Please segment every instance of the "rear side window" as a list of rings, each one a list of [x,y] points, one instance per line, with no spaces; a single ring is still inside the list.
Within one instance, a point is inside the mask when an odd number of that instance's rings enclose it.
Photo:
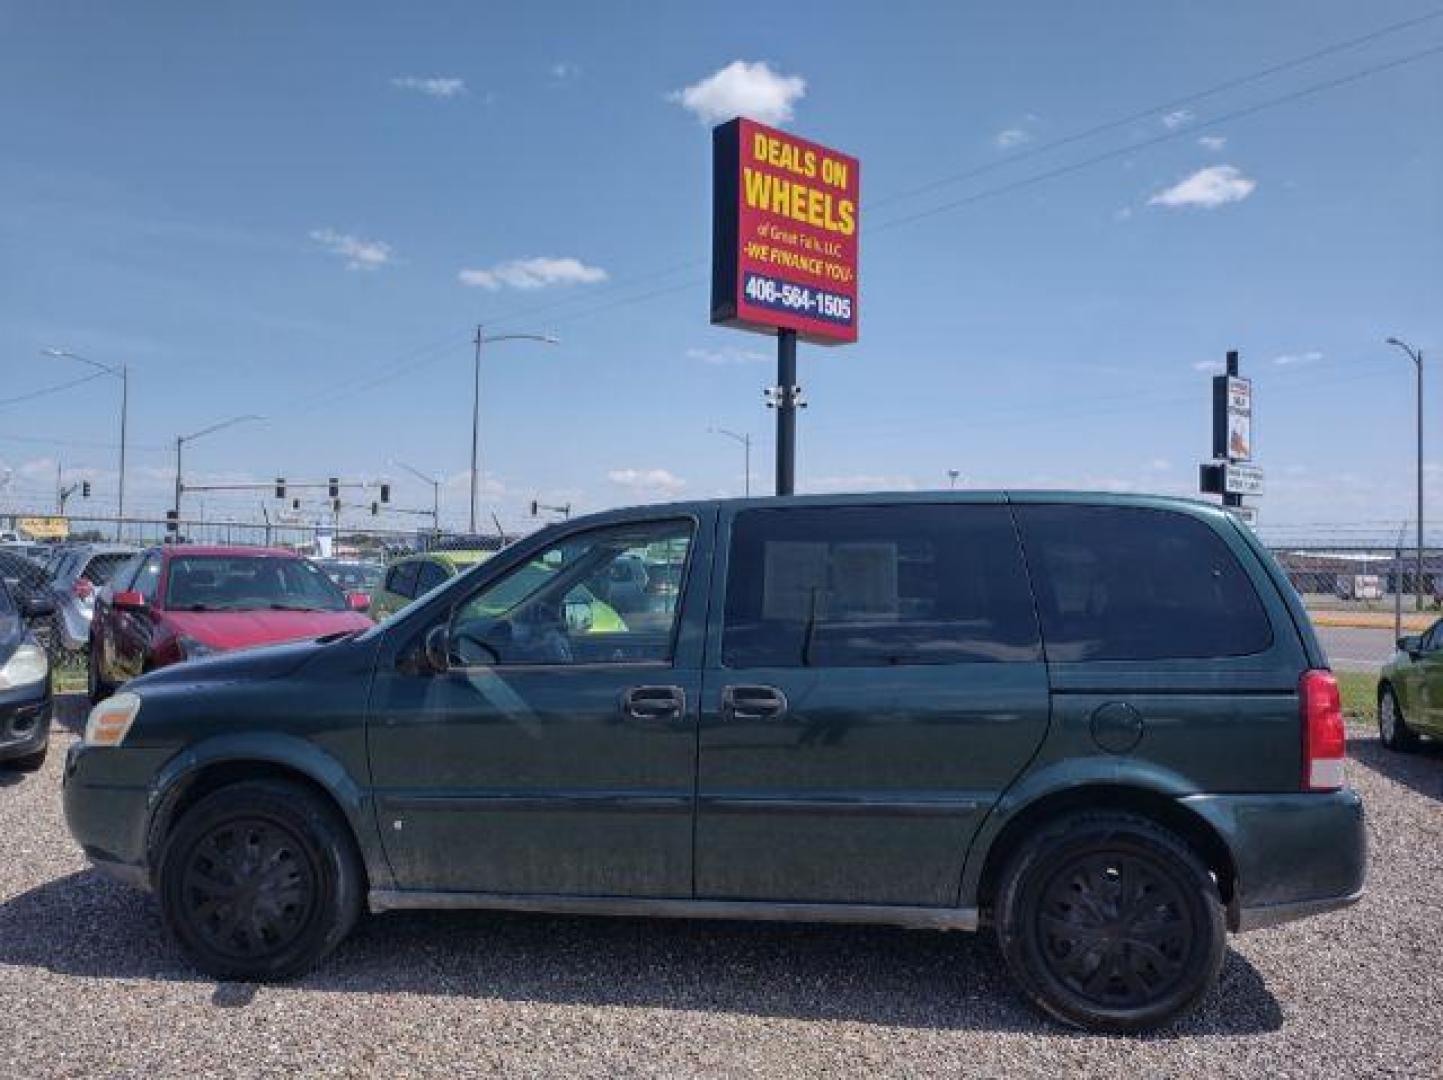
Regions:
[[[126,552],[96,554],[89,559],[81,575],[97,586],[102,586],[108,583],[114,573],[132,560],[133,554]]]
[[[806,508],[746,511],[737,516],[732,529],[723,635],[723,662],[727,667],[880,666],[1038,660],[1040,654],[1038,631],[1015,531],[1008,508],[999,506],[901,506]]]
[[[1049,661],[1147,660],[1241,656],[1265,651],[1273,643],[1270,622],[1247,574],[1222,539],[1200,520],[1178,513],[1126,507],[1024,506],[1016,509],[1039,609]]]
[[[415,588],[415,595],[421,595],[446,581],[449,575],[441,565],[428,561],[420,563]]]
[[[419,565],[415,560],[398,564],[392,567],[388,573],[385,587],[386,591],[408,598],[413,598],[416,594],[416,581]]]

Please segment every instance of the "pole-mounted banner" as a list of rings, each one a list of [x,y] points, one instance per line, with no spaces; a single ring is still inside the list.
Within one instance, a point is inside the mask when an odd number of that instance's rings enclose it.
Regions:
[[[778,379],[767,395],[777,410],[776,494],[793,494],[795,478],[795,410],[804,403],[796,378],[797,339],[827,346],[855,342],[858,335],[859,164],[856,158],[744,118],[737,118],[713,129],[713,238],[711,323],[776,335],[778,346]]]

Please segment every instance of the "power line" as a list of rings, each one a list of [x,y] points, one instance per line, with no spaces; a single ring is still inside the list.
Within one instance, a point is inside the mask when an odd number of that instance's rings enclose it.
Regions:
[[[103,371],[96,371],[78,378],[5,399],[0,399],[0,406],[16,404],[63,391],[83,384],[98,378],[108,373]]]
[[[1345,51],[1443,16],[1443,8],[1426,14],[1388,25],[1378,29],[1219,83],[1161,104],[1155,105],[1010,154],[1004,158],[930,181],[916,187],[864,204],[864,209],[869,210],[900,201],[1033,158],[1112,130],[1153,117],[1245,85],[1258,82],[1333,54]],[[1180,134],[1194,134],[1199,127],[1190,123]]]
[[[1341,76],[1323,81],[1280,96],[1214,116],[1187,128],[1169,131],[1005,184],[884,222],[869,229],[869,236],[886,231],[1081,170],[1103,162],[1134,153],[1205,130],[1356,82],[1368,77],[1443,53],[1443,45],[1438,45]]]

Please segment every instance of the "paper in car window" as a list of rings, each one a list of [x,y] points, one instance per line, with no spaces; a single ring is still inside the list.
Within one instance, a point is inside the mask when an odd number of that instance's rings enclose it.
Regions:
[[[837,544],[832,550],[831,559],[833,572],[832,609],[836,616],[897,616],[899,611],[898,572],[898,550],[896,544],[883,542]]]
[[[770,541],[765,544],[765,556],[762,618],[766,620],[805,621],[813,611],[813,593],[817,595],[819,605],[826,592],[828,583],[828,544],[824,542]]]

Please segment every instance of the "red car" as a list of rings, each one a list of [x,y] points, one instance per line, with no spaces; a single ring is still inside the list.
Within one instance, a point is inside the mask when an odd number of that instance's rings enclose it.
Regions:
[[[364,613],[370,601],[364,594],[345,594],[314,562],[282,549],[168,544],[141,552],[115,573],[107,587],[97,595],[90,635],[88,678],[91,700],[98,701],[112,693],[119,683],[155,668],[232,649],[308,638],[370,627],[373,621]]]

